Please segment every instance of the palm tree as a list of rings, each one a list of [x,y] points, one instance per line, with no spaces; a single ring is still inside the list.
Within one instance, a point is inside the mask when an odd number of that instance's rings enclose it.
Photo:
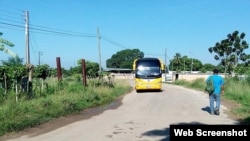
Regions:
[[[14,47],[14,44],[7,40],[0,37],[0,51],[2,51],[12,56],[13,57],[17,57],[17,54],[13,52],[4,46]],[[4,34],[0,32],[0,36],[1,36]]]
[[[173,59],[173,65],[176,66],[176,69],[175,69],[178,73],[180,70],[180,68],[179,68],[181,64],[181,54],[180,53],[176,53]]]

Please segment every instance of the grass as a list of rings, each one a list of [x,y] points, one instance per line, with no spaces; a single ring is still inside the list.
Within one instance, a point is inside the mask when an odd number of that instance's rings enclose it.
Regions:
[[[234,78],[225,78],[225,92],[223,96],[222,94],[222,98],[228,100],[232,101],[238,105],[240,105],[234,108],[233,108],[231,112],[241,120],[247,124],[250,124],[250,92],[249,94],[250,90],[249,84],[250,86],[250,81],[248,80],[238,80]],[[196,89],[197,90],[204,91],[205,87],[205,80],[202,78],[200,78],[193,81],[177,80],[172,84],[184,86],[190,88]]]
[[[65,80],[60,86],[56,84],[49,84],[47,90],[40,91],[34,94],[32,99],[29,99],[25,96],[19,96],[18,102],[15,99],[15,94],[10,94],[0,105],[0,136],[1,136],[9,132],[13,132],[22,130],[26,128],[33,127],[44,123],[56,118],[83,110],[89,108],[108,103],[114,100],[118,97],[131,91],[130,85],[123,82],[122,83],[118,81],[112,83],[112,84],[104,82],[102,83],[93,80],[89,82],[90,85],[86,87],[83,87],[82,83],[72,80]],[[49,83],[53,82],[54,81],[50,81]]]
[[[89,108],[105,104],[110,102],[114,100],[118,97],[131,91],[130,85],[120,81],[112,82],[108,81],[108,82],[103,81],[89,80],[87,87],[83,87],[82,83],[78,79],[77,81],[73,78],[67,78],[62,83],[58,83],[54,80],[49,80],[46,88],[42,90],[37,87],[32,99],[28,99],[25,95],[19,95],[18,101],[14,98],[16,97],[15,93],[8,95],[7,99],[1,99],[0,108],[0,136],[1,136],[9,132],[13,132],[22,130],[26,128],[33,127],[44,123],[59,117],[77,112]],[[250,92],[249,94],[250,89],[248,81],[240,81],[230,78],[225,78],[225,95],[221,98],[232,100],[241,106],[231,111],[243,119],[246,123],[250,123]],[[183,80],[179,80],[174,82],[175,85],[179,85],[198,90],[204,91],[205,86],[204,79],[200,78],[190,82]]]

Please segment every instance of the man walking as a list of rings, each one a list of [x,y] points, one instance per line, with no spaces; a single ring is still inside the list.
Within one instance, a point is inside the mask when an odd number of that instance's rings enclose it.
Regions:
[[[210,94],[209,95],[210,114],[214,115],[214,114],[218,115],[220,114],[219,109],[220,111],[221,98],[221,94],[224,94],[224,80],[222,76],[218,75],[219,72],[218,69],[214,69],[213,71],[213,75],[209,76],[206,81],[206,82],[210,79],[214,80],[213,81],[214,87],[214,92]]]

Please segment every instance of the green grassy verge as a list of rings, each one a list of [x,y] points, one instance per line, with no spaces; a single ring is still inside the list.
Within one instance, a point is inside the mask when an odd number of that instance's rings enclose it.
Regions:
[[[89,82],[91,86],[83,87],[82,83],[71,81],[64,81],[67,83],[61,84],[60,88],[51,88],[47,89],[47,93],[42,91],[39,96],[35,96],[31,100],[24,96],[20,96],[18,101],[15,100],[15,94],[9,95],[0,105],[0,136],[1,136],[9,132],[13,132],[22,130],[26,128],[33,127],[59,117],[62,116],[74,113],[74,112],[81,111],[84,109],[93,107],[105,104],[110,102],[114,100],[118,97],[131,91],[131,87],[127,84],[123,82],[115,82],[111,85],[106,83],[100,84],[101,83]]]

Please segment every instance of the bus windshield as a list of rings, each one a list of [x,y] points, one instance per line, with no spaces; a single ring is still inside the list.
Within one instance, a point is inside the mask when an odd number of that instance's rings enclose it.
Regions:
[[[157,78],[161,77],[161,65],[159,61],[157,60],[139,60],[136,65],[135,77],[136,76],[138,78]]]

